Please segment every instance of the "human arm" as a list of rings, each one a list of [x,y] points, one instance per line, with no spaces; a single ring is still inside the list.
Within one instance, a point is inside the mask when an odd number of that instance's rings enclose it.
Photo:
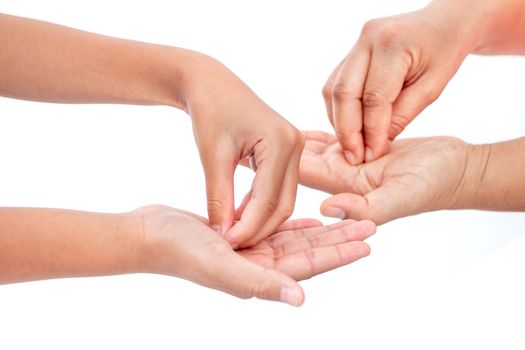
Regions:
[[[295,128],[267,105],[226,67],[216,60],[203,54],[179,48],[118,39],[77,30],[54,24],[18,17],[0,14],[0,95],[14,98],[61,103],[117,103],[173,106],[184,110],[192,117],[193,129],[205,173],[209,215],[211,224],[224,234],[232,244],[245,247],[255,244],[273,232],[293,211],[297,182],[297,171],[303,144],[302,136]],[[252,190],[242,208],[235,214],[233,186],[233,174],[239,160],[253,155],[257,171]],[[235,219],[238,223],[232,228]]]
[[[390,141],[400,134],[411,121],[439,96],[469,53],[492,54],[525,54],[525,2],[518,0],[435,0],[421,10],[404,14],[371,20],[364,25],[358,41],[329,77],[323,89],[323,93],[329,118],[344,149],[346,158],[353,165],[376,159],[388,151]]]
[[[525,166],[522,160],[525,147],[525,138],[493,144],[472,145],[456,138],[446,137],[435,137],[398,140],[392,143],[391,152],[374,161],[357,166],[352,166],[346,162],[342,149],[335,136],[321,132],[306,132],[306,145],[301,162],[300,173],[300,183],[335,195],[322,202],[321,211],[324,215],[342,218],[369,219],[380,224],[399,218],[424,212],[446,209],[474,209],[516,211],[525,211]]]
[[[156,205],[144,207],[128,213],[116,214],[106,214],[54,209],[24,208],[0,208],[0,284],[54,278],[109,275],[131,273],[151,273],[164,274],[182,278],[244,298],[255,297],[272,300],[279,300],[297,306],[304,302],[304,294],[296,280],[302,280],[349,263],[369,254],[369,247],[362,241],[376,231],[374,224],[366,221],[357,223],[348,221],[324,227],[317,220],[307,219],[288,221],[281,226],[278,232],[253,247],[235,252],[226,240],[209,227],[206,220],[193,214],[165,206]]]

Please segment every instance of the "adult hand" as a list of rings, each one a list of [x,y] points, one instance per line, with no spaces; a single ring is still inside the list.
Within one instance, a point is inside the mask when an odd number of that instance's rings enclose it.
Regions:
[[[466,16],[463,2],[445,0],[436,1],[420,11],[390,17],[375,19],[366,23],[357,42],[349,53],[331,74],[323,89],[323,93],[329,118],[342,145],[346,160],[354,165],[375,160],[387,152],[391,141],[422,111],[438,97],[448,82],[453,76],[466,56],[478,42],[478,27],[483,28],[475,20],[474,12],[481,12],[477,8],[472,10],[472,16]]]
[[[301,133],[262,101],[238,78],[220,63],[208,57],[199,57],[194,60],[185,89],[187,109],[192,118],[195,138],[200,154],[205,173],[210,225],[218,229],[234,247],[248,247],[258,243],[269,235],[292,214],[295,201],[299,162],[304,143]],[[233,182],[234,172],[239,162],[246,157],[251,157],[256,173],[252,188],[236,212],[234,205],[234,189]]]
[[[440,137],[405,139],[393,142],[389,153],[375,161],[357,166],[352,166],[345,160],[342,147],[335,136],[322,132],[304,132],[306,139],[306,146],[301,160],[300,173],[300,184],[334,194],[321,204],[322,215],[341,218],[370,219],[378,225],[397,218],[434,210],[455,208],[466,202],[463,197],[471,194],[465,190],[466,182],[473,184],[482,177],[482,172],[466,171],[469,158],[472,158],[472,147],[459,139],[448,137]],[[465,173],[474,173],[470,180],[466,180]],[[481,165],[475,170],[482,170],[484,162],[477,162]]]
[[[272,235],[254,246],[244,250],[234,251],[228,242],[219,234],[208,226],[207,220],[196,215],[164,206],[157,205],[142,208],[134,212],[142,216],[144,226],[142,234],[147,243],[145,253],[145,272],[161,273],[187,279],[204,286],[220,290],[241,298],[256,297],[271,300],[278,300],[298,307],[304,300],[304,292],[296,280],[306,279],[323,272],[348,264],[368,255],[370,251],[369,246],[362,241],[375,232],[375,225],[369,221],[355,222],[350,220],[324,227],[318,220],[308,219],[289,221],[285,223]]]

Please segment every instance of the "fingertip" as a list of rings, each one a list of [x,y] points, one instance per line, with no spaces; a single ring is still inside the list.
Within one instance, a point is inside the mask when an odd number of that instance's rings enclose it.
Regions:
[[[370,245],[366,244],[368,243],[362,242],[363,244],[363,253],[362,257],[366,257],[370,255],[371,253],[371,249]]]
[[[342,220],[346,219],[347,215],[345,211],[341,208],[336,206],[328,205],[325,206],[321,205],[321,214],[327,217],[338,218]]]
[[[367,206],[368,205],[366,199],[362,196],[352,193],[340,193],[328,198],[324,201],[321,204],[320,210],[322,215],[332,217],[328,214],[334,213],[328,210],[331,206],[339,209],[345,213],[345,218],[356,219],[356,220],[369,219],[369,214]]]
[[[374,155],[371,148],[367,146],[365,150],[365,162],[370,162],[374,160]]]
[[[234,225],[234,226],[224,233],[223,237],[231,246],[234,250],[239,248],[239,236],[236,231],[236,228],[237,224]]]
[[[245,226],[242,220],[241,220],[236,222],[233,226],[224,233],[224,239],[231,245],[233,249],[242,249],[250,247],[258,243],[253,241],[253,237],[248,234],[251,230]]]
[[[352,235],[350,236],[359,240],[364,240],[368,238],[373,235],[376,231],[376,227],[375,223],[369,220],[363,220],[351,223],[346,225],[342,228],[345,233]]]
[[[367,220],[361,220],[360,223],[365,226],[368,232],[370,232],[369,236],[370,236],[376,233],[377,229],[377,227],[376,223],[371,220]]]
[[[305,297],[303,290],[297,282],[295,285],[291,285],[287,284],[282,287],[280,293],[280,301],[293,306],[298,307],[303,305]]]
[[[374,137],[376,138],[370,138],[370,142],[367,141],[367,144],[365,148],[365,162],[368,163],[373,161],[379,158],[388,153],[390,146],[390,141],[387,134],[385,137],[380,138]]]
[[[342,147],[344,156],[347,162],[352,165],[358,165],[364,162],[364,147],[363,138],[360,132],[354,132],[350,133],[344,132],[336,132],[339,141]]]
[[[359,165],[358,159],[356,155],[352,152],[347,150],[344,151],[344,156],[347,162],[352,165]]]

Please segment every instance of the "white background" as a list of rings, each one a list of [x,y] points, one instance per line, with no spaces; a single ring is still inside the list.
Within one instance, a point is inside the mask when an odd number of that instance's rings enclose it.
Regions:
[[[99,278],[56,280],[0,286],[0,349],[99,349],[110,348],[145,349],[201,349],[205,348],[252,349],[312,348],[339,349],[455,349],[474,348],[523,349],[525,345],[525,215],[521,213],[497,213],[466,211],[428,213],[382,225],[370,240],[373,255],[354,264],[303,282],[307,300],[301,309],[259,300],[245,301],[174,278],[150,275],[134,275]],[[24,1],[0,2],[0,12],[46,20],[104,34],[195,49],[217,57],[249,84],[264,100],[301,129],[330,130],[320,92],[325,79],[354,43],[366,19],[413,10],[425,5],[425,1],[174,1]],[[192,136],[190,119],[182,112],[165,107],[58,105],[0,99],[0,206],[39,206],[113,212],[123,211],[151,203],[162,203],[206,215],[203,177]],[[525,57],[469,57],[439,100],[425,111],[402,136],[454,135],[470,142],[493,142],[525,135]],[[301,187],[294,217],[320,217],[318,206],[328,195]],[[248,188],[252,174],[243,168],[237,172],[237,199]]]

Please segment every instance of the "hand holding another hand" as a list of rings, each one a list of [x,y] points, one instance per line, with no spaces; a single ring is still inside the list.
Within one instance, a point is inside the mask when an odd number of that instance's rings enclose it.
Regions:
[[[377,160],[357,166],[350,165],[344,157],[343,149],[334,135],[318,131],[305,132],[306,144],[300,167],[300,184],[334,194],[322,203],[321,212],[327,216],[357,219],[370,219],[378,225],[398,218],[432,210],[449,209],[460,207],[472,193],[472,187],[476,186],[475,181],[467,182],[467,175],[471,175],[469,168],[469,159],[473,157],[473,147],[458,139],[449,137],[438,137],[407,139],[393,142],[390,152]]]

